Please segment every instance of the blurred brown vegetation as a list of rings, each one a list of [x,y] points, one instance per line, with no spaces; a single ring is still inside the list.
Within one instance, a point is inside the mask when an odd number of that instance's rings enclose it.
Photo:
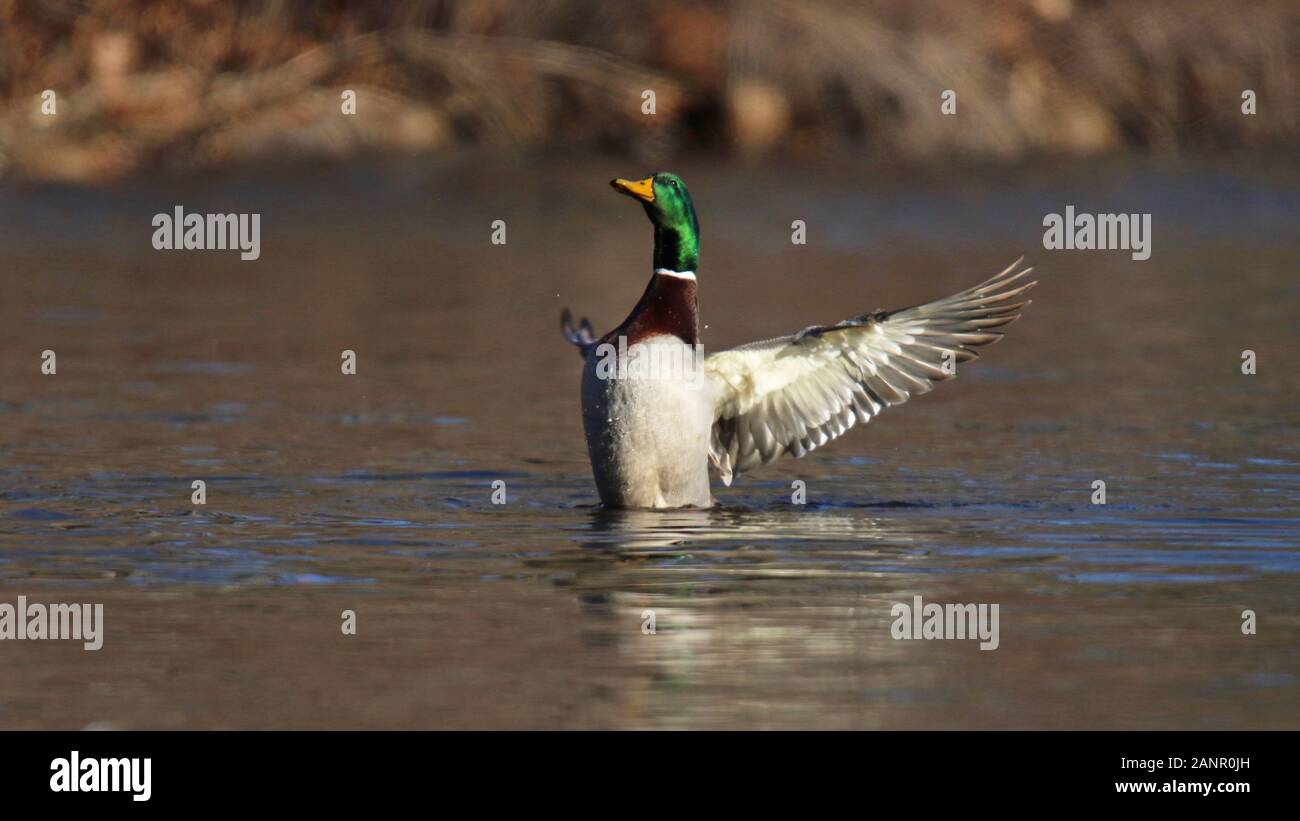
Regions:
[[[748,157],[855,152],[902,159],[966,156],[1012,160],[1037,155],[1086,155],[1126,151],[1223,151],[1295,145],[1300,128],[1300,2],[1221,3],[1210,0],[1057,0],[817,2],[612,2],[608,0],[416,0],[412,2],[157,0],[0,0],[0,170],[28,177],[96,181],[161,167],[183,169],[290,156],[351,156],[358,152],[441,152],[477,145],[513,151],[603,149],[651,158],[679,150],[725,151]],[[946,88],[957,92],[957,116],[941,115],[940,96]],[[41,91],[57,92],[57,115],[40,114]],[[1241,114],[1242,90],[1257,92],[1259,114]],[[340,112],[343,88],[359,95],[355,117]],[[641,113],[643,90],[657,93],[655,115]]]

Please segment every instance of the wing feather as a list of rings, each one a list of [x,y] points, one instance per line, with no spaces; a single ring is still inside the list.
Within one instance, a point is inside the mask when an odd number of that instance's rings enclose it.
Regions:
[[[977,348],[1002,338],[1001,328],[1016,319],[1029,300],[1020,298],[1037,283],[1023,280],[1033,268],[1020,268],[1020,259],[1003,271],[973,287],[938,301],[897,311],[861,315],[832,326],[815,326],[788,336],[753,343],[711,355],[705,360],[705,373],[717,392],[710,458],[728,485],[735,474],[751,470],[787,454],[799,458],[844,433],[858,423],[866,423],[885,409],[932,390],[935,384],[956,375],[944,369],[947,356],[956,364],[978,358]]]

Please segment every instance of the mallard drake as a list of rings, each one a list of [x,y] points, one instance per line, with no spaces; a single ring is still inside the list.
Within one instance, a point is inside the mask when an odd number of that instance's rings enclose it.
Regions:
[[[1019,269],[1020,260],[985,282],[943,299],[902,310],[865,313],[834,325],[810,327],[788,336],[752,343],[704,357],[700,344],[697,298],[699,228],[691,197],[681,178],[668,172],[637,180],[613,179],[613,188],[640,201],[654,228],[653,273],[645,292],[623,323],[597,340],[585,318],[576,326],[567,308],[561,316],[562,331],[585,359],[582,382],[582,410],[589,455],[600,498],[606,507],[631,508],[707,507],[713,504],[708,469],[711,464],[728,487],[735,476],[787,455],[799,458],[864,422],[956,375],[956,364],[978,357],[974,348],[997,341],[1029,300],[1019,298],[1037,283],[1022,281],[1032,268]]]

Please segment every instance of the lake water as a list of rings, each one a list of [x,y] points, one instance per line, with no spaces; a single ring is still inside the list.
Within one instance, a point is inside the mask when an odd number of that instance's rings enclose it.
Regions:
[[[721,487],[713,511],[615,513],[597,509],[578,412],[580,360],[557,332],[565,305],[605,330],[620,322],[645,285],[652,239],[640,207],[608,190],[606,180],[648,170],[589,159],[471,159],[255,171],[201,179],[158,177],[100,190],[4,184],[0,198],[0,602],[103,602],[104,648],[86,653],[78,642],[0,641],[0,728],[1300,728],[1300,430],[1297,316],[1300,312],[1300,176],[1294,163],[1259,160],[1008,169],[758,168],[699,161],[674,164],[694,192],[702,226],[701,305],[705,346],[714,349],[948,295],[1027,255],[1041,279],[1026,315],[952,381],[801,460],[783,460]],[[1136,263],[1124,252],[1044,252],[1042,218],[1069,205],[1081,211],[1152,213],[1152,259]],[[236,252],[154,252],[150,219],[181,204],[188,212],[261,212],[261,260],[241,263]],[[1000,647],[981,652],[977,642],[893,640],[891,606],[917,596],[927,602],[999,604]],[[793,219],[807,221],[808,245],[789,243]],[[358,374],[340,374],[341,351],[357,352]],[[57,352],[57,375],[40,374],[44,349]],[[507,222],[507,245],[489,243],[495,219]],[[207,482],[207,505],[191,504],[193,480]],[[357,635],[342,635],[342,610],[356,612]],[[508,504],[491,504],[493,481],[505,481]],[[807,505],[791,504],[793,481],[806,483]],[[1257,374],[1240,372],[1245,349],[1257,353]],[[1243,610],[1256,613],[1257,634],[1242,635]],[[1106,482],[1106,505],[1092,503],[1094,481]]]

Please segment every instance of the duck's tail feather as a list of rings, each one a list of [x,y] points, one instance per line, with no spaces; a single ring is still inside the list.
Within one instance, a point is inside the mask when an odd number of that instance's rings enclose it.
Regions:
[[[595,346],[597,342],[593,335],[591,323],[584,316],[575,327],[572,314],[566,307],[561,314],[561,330],[567,341],[579,348],[580,354],[585,358],[590,350]]]

